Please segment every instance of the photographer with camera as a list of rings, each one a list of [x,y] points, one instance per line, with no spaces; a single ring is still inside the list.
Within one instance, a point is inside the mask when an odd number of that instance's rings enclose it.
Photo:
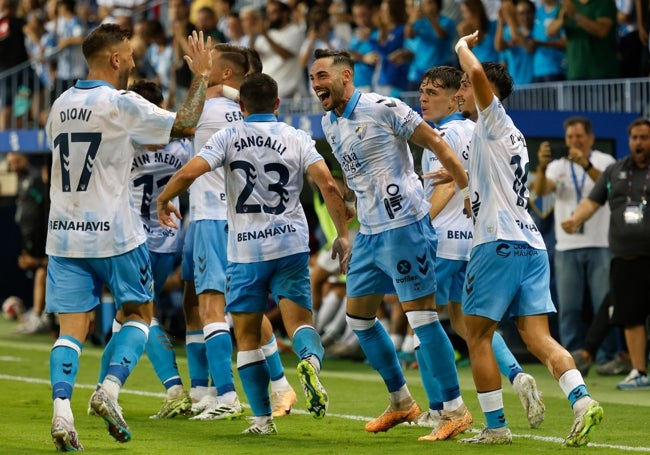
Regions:
[[[610,155],[593,149],[595,139],[590,119],[583,117],[569,117],[564,124],[566,150],[560,158],[552,160],[552,151],[548,142],[542,143],[538,152],[539,163],[532,189],[540,196],[555,192],[555,231],[557,242],[555,248],[554,262],[558,300],[559,335],[561,344],[571,352],[583,346],[590,321],[584,321],[583,303],[589,295],[594,314],[596,314],[608,291],[611,254],[609,250],[607,226],[609,225],[610,211],[606,204],[598,210],[590,220],[583,225],[581,231],[569,236],[562,228],[560,222],[570,217],[582,199],[589,194],[602,171],[616,160]],[[603,344],[597,359],[599,363],[610,360],[616,352],[614,337],[609,337]]]

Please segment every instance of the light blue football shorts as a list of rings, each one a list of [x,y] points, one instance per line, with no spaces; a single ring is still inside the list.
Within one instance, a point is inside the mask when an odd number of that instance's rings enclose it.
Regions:
[[[462,301],[462,309],[465,314],[482,316],[498,322],[506,315],[511,318],[556,312],[550,296],[550,267],[546,250],[533,249],[528,243],[519,241],[504,241],[500,240],[479,245],[473,248],[466,272]]]
[[[145,242],[136,248],[126,253],[116,256],[104,258],[69,258],[54,256],[50,256],[47,270],[46,293],[46,312],[51,313],[81,313],[91,311],[99,304],[103,285],[108,287],[113,295],[117,310],[121,309],[124,303],[147,303],[153,300],[153,282],[149,252]]]
[[[183,244],[181,260],[181,279],[184,281],[194,281],[193,247],[194,241],[195,222],[191,221],[188,225],[183,240]]]
[[[266,310],[269,293],[275,302],[279,303],[281,299],[286,298],[311,311],[312,307],[312,300],[309,273],[309,253],[304,252],[273,260],[251,263],[235,263],[229,262],[227,266],[226,311],[232,313],[260,313]]]
[[[196,294],[198,295],[209,290],[225,293],[227,254],[227,240],[228,232],[226,220],[200,220],[195,222],[193,245],[194,279]]]
[[[174,269],[176,254],[174,253],[166,253],[150,252],[151,267],[153,276],[154,288],[154,300],[156,303],[159,301],[160,295],[167,279],[173,271]]]
[[[400,301],[404,303],[436,292],[435,260],[437,247],[437,237],[427,215],[420,220],[409,225],[370,235],[358,234],[353,245],[347,275],[347,295],[353,297],[359,297],[372,294],[397,294]]]
[[[437,289],[435,299],[436,305],[446,306],[450,301],[460,303],[462,298],[463,287],[467,265],[467,261],[442,258],[436,258],[435,268],[435,272],[437,284]]]

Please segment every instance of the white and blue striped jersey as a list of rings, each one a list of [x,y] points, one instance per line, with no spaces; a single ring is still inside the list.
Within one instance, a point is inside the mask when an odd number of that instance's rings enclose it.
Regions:
[[[473,246],[498,240],[523,241],[528,243],[531,247],[542,250],[546,249],[542,236],[527,210],[529,194],[526,184],[528,175],[529,161],[525,138],[515,125],[496,96],[486,109],[479,111],[479,116],[471,142],[470,153],[469,180],[471,204],[475,222]]]
[[[413,158],[407,141],[423,119],[407,105],[400,100],[373,93],[363,94],[356,89],[340,118],[334,111],[326,113],[321,120],[324,134],[345,174],[348,186],[355,192],[357,199],[357,210],[361,234],[374,234],[411,224],[426,216],[431,205],[424,198],[422,185],[414,169]]]
[[[52,151],[51,201],[46,252],[53,256],[97,258],[109,257],[125,253],[145,242],[145,235],[139,215],[133,208],[129,185],[132,162],[135,151],[132,142],[143,144],[168,144],[176,114],[159,108],[136,93],[116,90],[105,81],[81,80],[59,97],[52,105],[46,127],[48,143]]]
[[[163,253],[175,253],[180,251],[181,241],[182,236],[180,230],[161,226],[158,220],[156,202],[158,197],[173,174],[189,161],[192,151],[192,143],[190,139],[179,139],[160,147],[135,144],[136,152],[133,158],[131,170],[131,191],[135,209],[140,216],[147,239],[147,245],[150,252]],[[178,207],[178,196],[171,201]]]
[[[215,172],[207,173],[196,179],[190,187],[190,221],[205,220],[227,220],[227,214],[224,175],[223,169],[216,169]],[[203,110],[195,131],[194,144],[194,156],[198,155],[204,145],[216,132],[240,123],[243,119],[239,104],[231,99],[224,97],[206,99]]]
[[[273,114],[255,114],[249,116],[240,124],[221,131],[212,136],[198,155],[206,160],[213,170],[223,166],[225,171],[228,206],[228,243],[227,254],[229,262],[242,263],[251,263],[271,260],[309,251],[309,227],[299,198],[304,182],[304,174],[311,165],[323,159],[315,148],[315,143],[309,135],[277,120]]]
[[[472,241],[473,221],[464,214],[464,198],[457,190],[454,195],[447,204],[431,222],[436,232],[438,240],[437,257],[455,260],[469,261]],[[455,113],[445,118],[438,126],[438,132],[449,145],[459,159],[464,169],[469,169],[469,152],[471,140],[475,125],[472,120],[463,118],[461,114]],[[422,174],[435,171],[443,167],[433,152],[425,148],[422,157]],[[431,179],[423,179],[425,199],[429,201],[435,188],[431,184]]]

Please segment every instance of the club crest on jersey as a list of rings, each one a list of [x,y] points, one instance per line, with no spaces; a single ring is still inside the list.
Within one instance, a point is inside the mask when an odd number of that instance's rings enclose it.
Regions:
[[[357,126],[355,129],[355,133],[357,137],[361,140],[365,137],[367,130],[367,125],[364,124],[364,125]]]

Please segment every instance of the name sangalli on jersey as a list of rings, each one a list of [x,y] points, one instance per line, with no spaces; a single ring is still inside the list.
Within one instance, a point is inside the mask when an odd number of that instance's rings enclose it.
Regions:
[[[86,231],[92,232],[99,231],[110,231],[110,221],[86,221],[64,220],[49,220],[49,230],[54,230]]]
[[[271,139],[270,137],[258,136],[249,136],[236,139],[234,144],[235,150],[239,152],[245,148],[254,147],[263,147],[271,149],[277,152],[281,155],[287,150],[287,146],[281,143],[275,139]]]
[[[290,224],[286,225],[272,228],[267,228],[263,230],[251,231],[245,232],[241,232],[237,234],[237,241],[241,242],[258,239],[263,239],[268,238],[273,236],[296,232],[295,226]]]

